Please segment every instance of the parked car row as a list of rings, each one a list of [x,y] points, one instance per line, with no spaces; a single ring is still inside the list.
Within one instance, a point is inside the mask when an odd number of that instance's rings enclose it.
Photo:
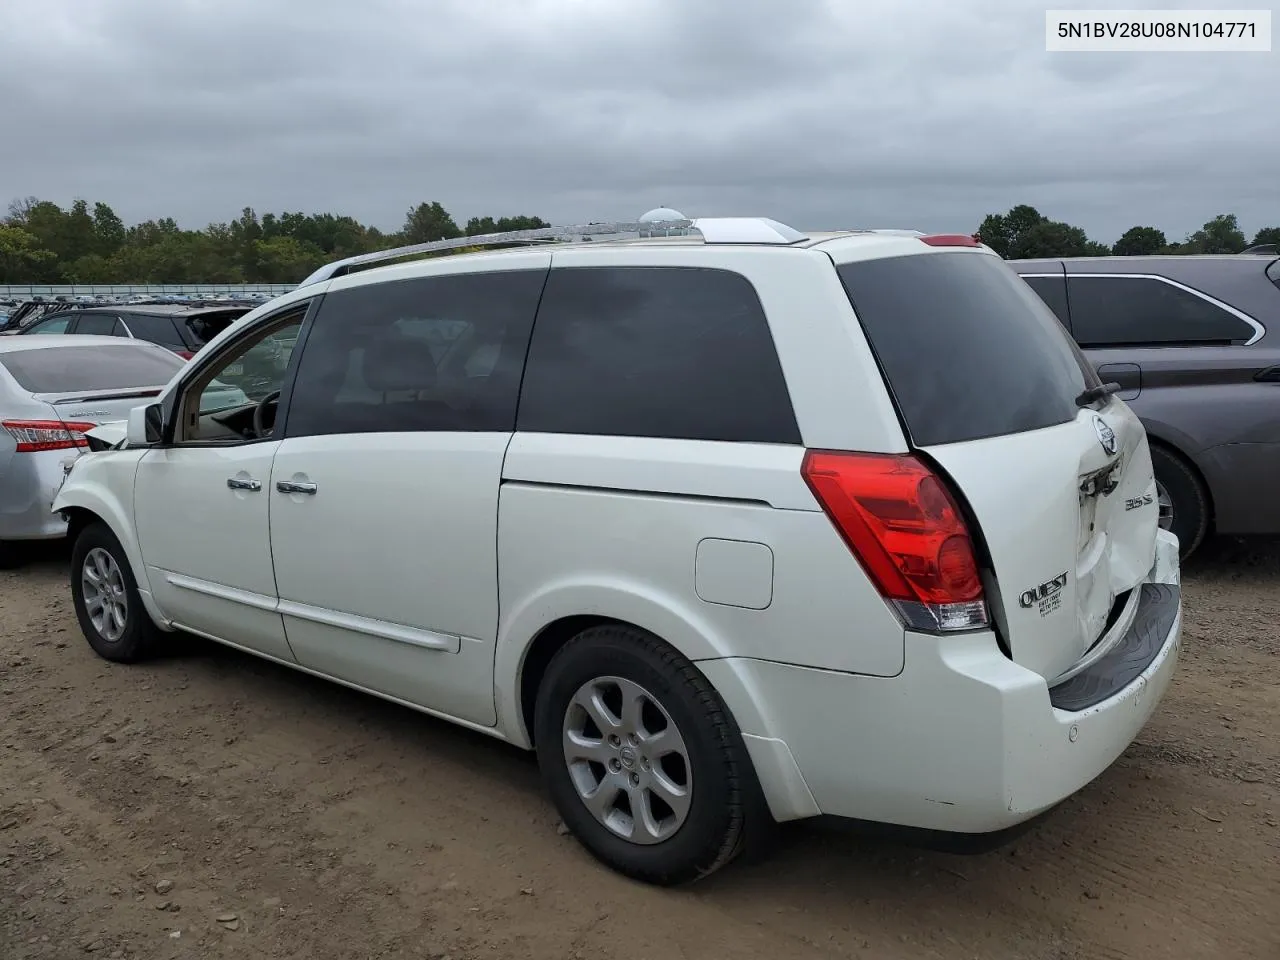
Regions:
[[[1050,808],[1100,774],[1135,737],[1165,691],[1176,665],[1181,627],[1178,538],[1162,528],[1149,442],[1139,418],[1102,381],[1053,313],[996,255],[969,237],[869,231],[806,235],[770,220],[704,220],[654,240],[556,244],[403,262],[339,262],[228,326],[120,423],[87,430],[101,448],[75,458],[52,505],[73,540],[71,596],[88,644],[107,660],[135,662],[179,629],[375,694],[536,751],[549,794],[570,831],[601,861],[633,877],[664,885],[700,878],[724,866],[777,822],[826,815],[970,834],[1004,830]],[[255,351],[284,360],[237,405],[208,399],[254,364]]]

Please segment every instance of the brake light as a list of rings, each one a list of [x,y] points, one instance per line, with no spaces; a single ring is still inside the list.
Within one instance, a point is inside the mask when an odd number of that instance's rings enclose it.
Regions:
[[[982,245],[977,235],[950,234],[920,236],[921,242],[933,246],[945,246],[978,247]]]
[[[175,353],[180,357],[185,360],[189,360],[193,358],[195,354],[191,351],[183,350],[176,350]]]
[[[801,467],[804,481],[883,597],[892,604],[909,627],[935,632],[970,629],[988,624],[988,611],[971,538],[964,517],[940,477],[914,456],[808,450]]]
[[[16,442],[16,452],[37,452],[88,447],[88,439],[82,434],[95,427],[94,423],[35,420],[3,420],[0,424]]]

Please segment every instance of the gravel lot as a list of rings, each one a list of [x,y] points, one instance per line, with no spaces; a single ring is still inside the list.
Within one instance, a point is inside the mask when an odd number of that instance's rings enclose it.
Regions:
[[[1175,685],[1139,741],[1102,777],[1009,847],[974,857],[945,854],[803,825],[788,829],[780,851],[765,864],[734,868],[691,890],[661,891],[638,886],[600,869],[557,827],[531,759],[494,741],[275,666],[194,640],[176,643],[173,655],[137,668],[111,666],[91,655],[71,614],[65,553],[57,549],[21,571],[0,574],[0,958],[140,957],[453,958],[889,958],[1279,958],[1280,939],[1280,546],[1210,545],[1186,571],[1186,650]]]

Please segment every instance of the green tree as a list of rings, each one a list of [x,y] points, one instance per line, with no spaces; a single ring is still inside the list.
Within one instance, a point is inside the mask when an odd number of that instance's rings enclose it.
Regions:
[[[1090,240],[1082,229],[1062,222],[1051,221],[1030,205],[1017,205],[1006,214],[991,214],[984,218],[977,231],[981,240],[1006,259],[1024,259],[1066,256],[1097,256],[1109,254],[1110,250],[1106,245]]]
[[[124,245],[127,235],[123,222],[110,206],[98,201],[94,204],[93,221],[93,230],[96,237],[96,252],[103,257],[110,257]]]
[[[520,215],[520,216],[494,218],[490,216],[480,217],[473,217],[468,220],[465,230],[465,235],[472,236],[502,232],[543,228],[551,225],[538,217]]]
[[[0,224],[0,282],[13,283],[29,282],[33,279],[39,280],[50,267],[55,265],[56,257],[52,251],[42,248],[38,239],[35,235],[19,226]]]
[[[270,239],[256,241],[256,260],[259,266],[259,273],[254,282],[279,283],[298,283],[328,259],[323,251],[314,244],[302,241],[290,236],[277,236]]]
[[[1245,236],[1239,227],[1236,214],[1220,214],[1204,224],[1202,228],[1190,234],[1180,246],[1178,252],[1188,254],[1237,254],[1247,247]]]
[[[1118,256],[1136,256],[1157,254],[1169,244],[1163,231],[1153,227],[1143,226],[1135,226],[1126,231],[1117,241],[1112,252]]]
[[[418,205],[409,210],[401,233],[406,244],[415,244],[460,237],[462,233],[453,218],[438,201]]]
[[[1280,227],[1266,227],[1259,230],[1255,235],[1250,245],[1253,246],[1265,244],[1280,244]]]

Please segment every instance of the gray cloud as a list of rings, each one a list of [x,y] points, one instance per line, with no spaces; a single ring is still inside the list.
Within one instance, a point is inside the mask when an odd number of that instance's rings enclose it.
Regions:
[[[240,207],[345,212],[388,229],[398,226],[411,203],[437,199],[458,216],[534,213],[560,222],[629,217],[661,202],[695,215],[762,214],[809,228],[862,225],[972,230],[983,215],[1024,201],[1109,241],[1134,223],[1151,223],[1177,238],[1218,212],[1235,211],[1248,232],[1280,220],[1273,178],[1280,128],[1273,122],[1274,55],[1087,55],[1044,52],[1044,8],[1021,0],[697,0],[639,0],[625,5],[588,0],[340,0],[60,0],[6,0],[0,7],[0,69],[0,184],[14,196],[32,194],[67,204],[75,195],[108,201],[129,221],[170,214],[191,226],[235,216]]]

